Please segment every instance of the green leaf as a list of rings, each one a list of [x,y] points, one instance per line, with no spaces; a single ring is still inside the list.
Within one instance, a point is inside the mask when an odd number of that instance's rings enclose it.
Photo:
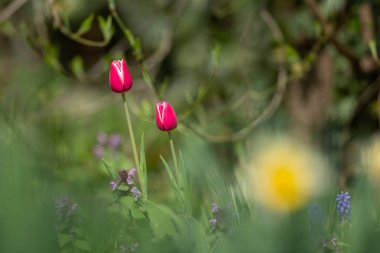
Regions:
[[[179,188],[173,173],[172,170],[165,160],[161,155],[160,157],[167,171],[171,185],[177,194],[179,194]]]
[[[0,33],[2,33],[10,37],[11,36],[15,35],[16,34],[16,30],[13,24],[14,23],[9,22],[5,22],[0,24]]]
[[[98,20],[99,26],[105,40],[108,41],[111,39],[114,33],[114,29],[112,25],[112,16],[108,16],[106,21],[102,16],[98,16]]]
[[[158,93],[160,97],[164,97],[164,95],[168,87],[169,81],[168,83],[168,78],[165,78],[164,80],[159,87],[159,89]]]
[[[369,41],[369,46],[368,44],[372,57],[377,61],[379,61],[377,50],[376,45],[376,41],[372,39],[372,40]]]
[[[66,28],[70,31],[71,31],[71,28],[69,20],[69,15],[66,11],[63,15],[63,23]],[[57,28],[56,26],[55,28]]]
[[[141,43],[140,39],[136,38],[138,39],[135,39],[135,43],[133,44],[132,45],[133,51],[135,56],[138,61],[141,60],[142,60],[143,56],[142,54]]]
[[[79,240],[75,240],[74,242],[74,246],[79,249],[85,251],[91,251],[91,249],[86,241]]]
[[[191,238],[195,241],[192,242],[195,244],[194,251],[195,252],[209,252],[208,238],[204,228],[199,222],[192,217],[187,218],[189,219],[187,224],[189,228],[189,238]]]
[[[143,66],[142,71],[142,75],[144,80],[147,84],[149,87],[153,88],[154,86],[152,78],[150,73],[146,66]]]
[[[221,45],[218,41],[217,43],[215,43],[212,49],[212,54],[211,52],[212,60],[212,66],[214,67],[218,66],[220,59],[221,49]]]
[[[71,229],[72,232],[79,236],[83,237],[84,235],[84,233],[82,229],[74,227],[74,228]]]
[[[93,14],[89,16],[81,23],[81,24],[77,32],[76,31],[76,35],[80,36],[81,35],[87,32],[91,29],[93,20],[94,18],[94,14]]]
[[[123,31],[125,36],[127,39],[130,45],[133,46],[135,43],[135,39],[131,31],[127,28],[126,27]]]
[[[150,101],[149,101],[145,99],[141,102],[141,108],[144,114],[144,116],[149,117],[153,117],[154,115],[153,107],[151,105]]]
[[[59,49],[51,44],[47,44],[44,50],[44,56],[45,62],[49,65],[54,69],[58,71],[62,70],[62,66],[59,60]]]
[[[109,175],[112,179],[116,178],[116,176],[114,172],[114,170],[103,158],[102,162]]]
[[[185,212],[187,215],[191,216],[192,211],[191,204],[191,195],[187,173],[184,163],[182,154],[179,150],[179,166],[180,174],[181,180],[180,178],[181,185],[179,185],[183,199],[184,202]]]
[[[152,230],[154,234],[158,239],[162,239],[167,235],[175,236],[180,232],[180,228],[184,227],[184,223],[175,213],[165,206],[157,204],[147,199],[144,206],[148,212]]]
[[[237,221],[240,223],[240,219],[239,210],[237,204],[237,202],[235,194],[235,190],[232,185],[231,187],[230,185],[230,192],[233,205],[236,216]]]
[[[300,57],[297,51],[291,45],[287,44],[284,45],[285,54],[287,62],[291,64],[296,63],[300,61]]]
[[[81,56],[77,55],[72,60],[70,64],[70,67],[73,73],[77,79],[82,80],[83,80],[85,76],[83,60],[82,60]]]
[[[59,247],[63,247],[69,243],[70,243],[70,242],[72,238],[70,235],[60,233],[60,234],[57,235],[57,238]]]
[[[140,147],[140,164],[139,169],[140,167],[139,175],[137,176],[142,177],[142,184],[144,184],[139,186],[142,188],[142,192],[145,199],[147,196],[147,178],[146,159],[145,155],[144,138],[144,134],[142,134]]]

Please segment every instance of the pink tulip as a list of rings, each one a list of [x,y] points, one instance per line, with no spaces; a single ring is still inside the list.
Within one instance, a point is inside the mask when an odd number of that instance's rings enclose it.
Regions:
[[[122,93],[127,91],[131,89],[132,85],[132,78],[130,74],[126,63],[124,59],[120,60],[116,60],[112,62],[110,66],[109,79],[109,83],[112,91],[119,93]]]
[[[163,131],[170,131],[176,128],[177,126],[177,118],[175,113],[172,107],[169,103],[163,101],[157,104],[156,105],[156,123],[158,128]]]

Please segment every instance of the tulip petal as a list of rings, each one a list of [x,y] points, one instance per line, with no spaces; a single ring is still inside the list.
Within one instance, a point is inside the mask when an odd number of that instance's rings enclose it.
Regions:
[[[172,107],[169,103],[163,101],[157,104],[156,105],[156,124],[159,129],[163,131],[170,131],[176,128],[177,124],[177,120],[176,115]]]
[[[121,60],[116,60],[112,62],[110,66],[109,81],[110,86],[112,91],[119,93],[125,92],[132,88],[132,78],[130,74],[126,63],[124,59]]]

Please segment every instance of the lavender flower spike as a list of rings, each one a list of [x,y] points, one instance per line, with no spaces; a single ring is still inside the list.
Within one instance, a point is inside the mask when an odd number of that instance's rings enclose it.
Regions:
[[[341,221],[348,221],[350,218],[351,201],[351,197],[348,192],[345,192],[345,194],[342,190],[341,193],[337,195],[336,201],[337,199],[337,212]]]

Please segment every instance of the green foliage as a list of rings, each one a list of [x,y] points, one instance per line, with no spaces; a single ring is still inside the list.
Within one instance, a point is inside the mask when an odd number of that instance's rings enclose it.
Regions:
[[[101,16],[98,16],[98,20],[100,29],[106,41],[109,41],[112,37],[114,33],[114,29],[112,25],[112,16],[108,16],[107,19],[105,19]]]
[[[0,252],[113,252],[290,252],[379,252],[380,210],[379,190],[370,173],[370,166],[361,164],[361,154],[367,150],[368,139],[378,132],[379,110],[378,82],[379,76],[379,31],[372,27],[378,20],[378,3],[371,1],[372,16],[360,14],[366,1],[325,0],[321,1],[258,1],[234,0],[212,1],[113,1],[38,0],[26,1],[17,8],[13,4],[20,1],[1,1],[0,22],[0,234]],[[260,205],[252,194],[252,185],[247,184],[247,170],[254,168],[251,161],[262,147],[251,149],[250,142],[263,137],[263,131],[274,135],[280,132],[294,132],[321,150],[333,176],[334,189],[327,189],[326,182],[318,182],[327,191],[293,212],[279,214]],[[111,94],[107,82],[110,61],[125,58],[134,83],[127,95],[136,136],[141,136],[138,167],[134,161],[118,94]],[[181,148],[172,150],[179,166],[171,157],[168,140],[154,127],[154,104],[161,99],[171,101],[179,118],[174,141]],[[348,190],[352,197],[351,220],[342,222],[337,215],[336,196],[340,188]],[[121,147],[113,149],[105,142],[102,157],[93,156],[99,131],[123,135]],[[110,181],[118,182],[120,170],[130,170],[133,165],[139,168],[133,186],[142,191],[142,198],[132,195],[132,186],[125,183],[112,190]],[[321,207],[322,217],[318,225],[312,220],[310,209],[314,203]],[[377,156],[364,159],[376,164]],[[217,204],[219,212],[212,209],[212,203]],[[68,201],[58,204],[63,195]]]
[[[84,68],[83,63],[83,59],[79,56],[75,56],[72,60],[70,66],[73,73],[78,80],[83,80],[85,76]]]
[[[76,33],[76,35],[81,36],[81,35],[86,33],[87,32],[91,29],[94,17],[94,14],[93,14],[89,16],[81,23],[81,24],[79,28]]]

